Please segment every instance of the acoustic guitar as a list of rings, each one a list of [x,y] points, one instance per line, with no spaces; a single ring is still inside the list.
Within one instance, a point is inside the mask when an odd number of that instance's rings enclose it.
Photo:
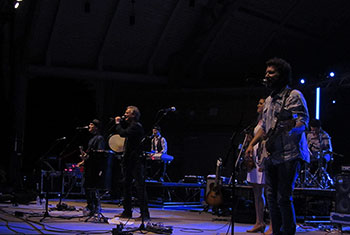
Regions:
[[[209,187],[210,190],[209,191],[206,196],[206,202],[208,205],[216,207],[222,204],[223,202],[223,196],[221,190],[221,179],[220,181],[221,176],[220,175],[222,163],[222,159],[220,157],[217,161],[216,170],[216,177],[214,183],[211,183]]]

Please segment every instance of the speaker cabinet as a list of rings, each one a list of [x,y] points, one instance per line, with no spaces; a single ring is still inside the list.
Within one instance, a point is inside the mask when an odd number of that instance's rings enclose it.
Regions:
[[[337,175],[336,178],[336,208],[335,208],[337,213],[348,214],[350,214],[350,175],[347,175],[343,174],[341,175]]]

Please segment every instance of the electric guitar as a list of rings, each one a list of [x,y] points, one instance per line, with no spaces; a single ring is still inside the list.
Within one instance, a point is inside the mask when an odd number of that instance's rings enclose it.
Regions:
[[[262,169],[263,169],[264,161],[268,159],[268,158],[275,149],[274,145],[276,141],[281,135],[295,126],[295,120],[291,112],[283,108],[278,116],[278,119],[274,127],[269,130],[267,134],[263,137],[263,139],[259,144],[259,146],[257,152],[259,159],[256,161],[258,166]]]
[[[222,160],[220,157],[217,161],[216,171],[216,175],[215,182],[210,184],[209,189],[210,187],[210,191],[207,193],[206,198],[206,202],[208,205],[216,207],[222,204],[223,202],[223,196],[221,190],[221,182],[220,169],[222,165]]]
[[[80,159],[81,157],[82,161],[81,160],[78,164],[77,162],[77,167],[80,167],[84,165],[86,158],[87,160],[89,156],[88,153],[83,150],[83,146],[79,146],[80,155]]]

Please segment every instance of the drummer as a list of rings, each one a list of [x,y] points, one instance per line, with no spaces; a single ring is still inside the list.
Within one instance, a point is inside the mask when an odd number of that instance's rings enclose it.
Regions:
[[[323,130],[321,126],[321,121],[316,119],[312,119],[309,124],[310,128],[310,130],[308,134],[307,135],[308,147],[311,154],[311,162],[317,163],[317,162],[321,161],[322,164],[325,169],[327,168],[327,163],[332,160],[331,154],[332,150],[331,139],[328,133]]]

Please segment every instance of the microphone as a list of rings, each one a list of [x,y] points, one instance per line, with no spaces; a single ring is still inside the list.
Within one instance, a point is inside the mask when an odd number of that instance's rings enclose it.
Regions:
[[[166,113],[169,112],[175,112],[176,110],[176,109],[174,106],[169,108],[163,109],[160,110],[164,112]]]
[[[67,137],[62,137],[55,140],[58,141],[65,140],[66,138]]]
[[[88,126],[83,126],[81,127],[76,127],[76,130],[80,130],[87,129],[90,127]]]

